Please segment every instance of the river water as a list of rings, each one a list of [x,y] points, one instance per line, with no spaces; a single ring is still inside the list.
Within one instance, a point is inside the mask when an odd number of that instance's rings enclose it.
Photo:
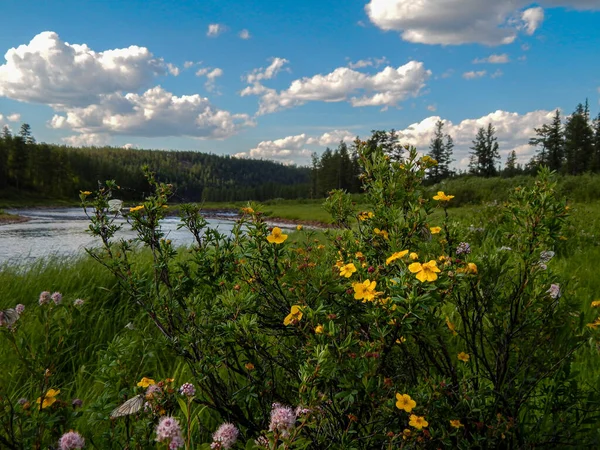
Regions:
[[[39,209],[7,210],[7,212],[29,218],[27,222],[0,225],[0,266],[6,263],[24,265],[46,257],[58,257],[73,256],[84,253],[84,248],[97,246],[101,243],[98,238],[91,236],[88,230],[89,221],[81,208],[60,208],[56,209]],[[181,223],[178,217],[167,217],[161,223],[167,239],[171,239],[175,245],[180,246],[193,244],[193,236],[185,229],[177,230],[177,226]],[[225,235],[231,232],[233,225],[233,220],[207,219],[212,228],[216,228]],[[125,221],[121,220],[124,228],[118,233],[118,237],[131,238],[136,237]]]

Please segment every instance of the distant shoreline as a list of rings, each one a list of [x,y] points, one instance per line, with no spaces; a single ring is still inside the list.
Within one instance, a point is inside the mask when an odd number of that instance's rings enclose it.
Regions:
[[[30,219],[26,217],[16,215],[8,214],[0,214],[0,225],[4,225],[18,223],[23,223],[29,221]]]

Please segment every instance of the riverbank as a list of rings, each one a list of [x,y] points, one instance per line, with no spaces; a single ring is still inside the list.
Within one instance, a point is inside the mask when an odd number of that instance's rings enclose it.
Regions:
[[[31,219],[22,216],[11,214],[9,214],[1,210],[0,211],[0,225],[18,223],[26,222]]]

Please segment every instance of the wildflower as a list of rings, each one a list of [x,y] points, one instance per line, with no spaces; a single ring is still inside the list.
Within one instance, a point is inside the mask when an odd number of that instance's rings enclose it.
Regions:
[[[39,305],[43,305],[49,303],[50,299],[51,301],[51,296],[50,292],[46,291],[44,291],[40,294],[39,299]]]
[[[355,257],[358,259],[363,259],[365,258],[363,253],[359,251],[355,253]]]
[[[450,420],[450,423],[452,427],[457,428],[464,427],[460,420],[456,419],[454,420]]]
[[[28,401],[27,398],[20,398],[17,403],[23,406],[24,405],[29,402]]]
[[[437,195],[433,196],[433,199],[439,201],[450,201],[450,200],[455,197],[452,195],[447,195],[442,191],[438,191]]]
[[[304,226],[300,224],[296,226],[297,231],[302,231],[303,227]]]
[[[340,267],[344,266],[344,262],[341,260],[337,260],[335,265],[337,266],[335,267],[342,268]]]
[[[421,264],[417,262],[410,264],[408,268],[411,273],[416,273],[416,277],[419,281],[423,282],[427,281],[432,282],[438,279],[437,273],[441,272],[437,266],[437,262],[434,260],[430,260],[429,262]]]
[[[350,263],[340,267],[340,276],[347,277],[345,278],[350,278],[357,270],[354,264]]]
[[[396,407],[409,413],[413,410],[412,409],[416,407],[416,402],[407,394],[401,394],[397,393],[396,396],[397,401],[396,402]]]
[[[174,441],[172,440],[178,437],[181,437],[181,429],[179,423],[176,418],[168,416],[164,416],[160,418],[159,422],[156,427],[155,431],[157,436],[155,441],[161,442],[169,440]],[[176,439],[174,443],[179,444],[179,439]]]
[[[312,412],[312,409],[300,406],[298,406],[295,411],[296,416],[303,416],[308,414]]]
[[[289,315],[285,317],[283,324],[287,326],[289,325],[297,322],[301,320],[303,315],[301,307],[297,305],[293,305],[291,308],[291,311]]]
[[[457,356],[457,358],[461,361],[465,362],[465,363],[469,361],[470,357],[470,355],[464,352],[460,352]]]
[[[600,300],[594,300],[596,301],[592,301],[591,306],[591,307],[596,308],[596,307],[600,307]]]
[[[254,370],[255,368],[254,364],[250,362],[248,362],[245,364],[245,368],[250,371]]]
[[[83,405],[83,401],[81,399],[77,398],[76,398],[72,400],[72,407],[75,409],[82,406]]]
[[[376,285],[376,281],[371,281],[368,279],[363,282],[358,282],[353,284],[353,288],[355,293],[354,296],[355,300],[371,301],[375,298],[376,294],[375,289]]]
[[[283,234],[281,229],[278,227],[274,227],[271,234],[267,238],[268,242],[272,243],[279,244],[283,243],[288,237],[288,235]]]
[[[247,214],[254,214],[255,211],[250,207],[244,207],[242,208],[241,209],[242,213]]]
[[[503,251],[511,251],[512,249],[512,248],[507,246],[503,246],[498,250]]]
[[[324,332],[324,328],[323,325],[320,324],[315,327],[315,334],[322,334]]]
[[[441,231],[441,227],[437,227],[438,226],[434,227],[430,227],[430,232],[433,234],[439,234]]]
[[[289,434],[289,430],[294,426],[296,419],[296,415],[294,411],[290,407],[282,405],[278,403],[273,403],[272,407],[270,424],[269,427],[269,431],[278,431],[282,437],[287,437]]]
[[[385,230],[380,230],[379,228],[375,228],[374,231],[375,234],[378,235],[382,236],[385,240],[389,240],[389,233]]]
[[[51,296],[52,301],[56,304],[54,305],[58,305],[61,303],[62,299],[62,294],[58,292],[54,292]]]
[[[211,445],[211,448],[230,449],[234,445],[237,440],[239,434],[239,430],[233,424],[229,423],[222,423],[217,430],[213,435],[213,444],[219,444],[219,446],[215,446]]]
[[[467,273],[472,274],[476,274],[478,273],[476,264],[474,263],[468,263],[467,266]]]
[[[586,325],[589,327],[595,329],[600,325],[600,318],[598,318],[593,322]]]
[[[374,217],[374,213],[370,211],[364,211],[359,214],[359,220],[364,221],[368,219],[370,219]]]
[[[152,385],[156,384],[156,382],[152,379],[147,377],[143,377],[137,384],[138,387],[146,388]]]
[[[409,422],[409,425],[420,430],[424,427],[428,427],[428,422],[426,421],[424,417],[411,414]]]
[[[129,210],[130,214],[131,213],[142,210],[144,209],[144,205],[137,205],[139,206],[131,207]]]
[[[325,245],[321,244],[316,247],[318,248],[316,249],[321,250],[325,248]]]
[[[403,439],[404,440],[408,439],[409,438],[411,434],[411,430],[409,429],[404,429],[402,433]]]
[[[195,387],[193,384],[189,383],[183,383],[179,389],[180,394],[188,397],[192,397],[195,395],[196,391]]]
[[[16,313],[20,315],[24,312],[25,306],[26,305],[21,304],[17,304],[15,307],[15,309]]]
[[[552,299],[556,299],[560,297],[561,296],[560,285],[558,284],[551,284],[550,288],[546,291],[550,296]]]
[[[157,384],[151,384],[153,385],[148,386],[146,390],[146,398],[149,399],[153,398],[156,394],[162,394],[162,391],[161,387]]]
[[[406,338],[402,336],[398,339],[395,340],[396,344],[401,344],[405,342],[406,342]]]
[[[174,436],[171,441],[169,445],[169,450],[172,450],[184,447],[185,446],[185,442],[182,435],[180,434],[181,435]]]
[[[85,441],[83,437],[77,432],[72,430],[62,435],[62,436],[59,440],[59,446],[60,450],[82,449],[85,445]]]
[[[86,302],[82,299],[76,299],[73,304],[75,304],[73,305],[77,307],[84,306],[82,305]]]
[[[410,259],[413,260],[413,261],[418,259],[418,254],[414,252],[411,252],[409,256]]]
[[[60,390],[50,389],[49,389],[43,397],[43,401],[41,396],[36,401],[36,403],[40,404],[41,402],[41,409],[43,409],[50,406],[55,403],[56,399],[55,397],[60,393]]]
[[[386,265],[388,265],[394,261],[405,256],[407,253],[408,255],[408,250],[404,250],[400,252],[394,252],[391,256],[386,259]]]
[[[546,264],[555,256],[555,252],[551,251],[542,251],[540,254],[540,263],[545,264]]]
[[[447,326],[452,333],[453,335],[457,335],[454,324],[452,323],[448,317],[446,317],[446,322]]]
[[[84,196],[88,196],[92,194],[92,192],[90,191],[80,191],[80,194]]]
[[[466,242],[460,242],[457,247],[456,252],[457,255],[464,254],[470,254],[471,252],[470,244]]]

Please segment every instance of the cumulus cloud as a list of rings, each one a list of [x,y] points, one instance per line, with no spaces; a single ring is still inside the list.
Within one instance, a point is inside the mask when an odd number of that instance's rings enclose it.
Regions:
[[[503,76],[504,73],[499,69],[498,68],[495,72],[490,75],[490,78],[494,79]]]
[[[269,66],[265,68],[263,67],[255,69],[244,77],[242,79],[249,83],[255,83],[260,81],[274,78],[280,71],[284,70],[289,71],[289,68],[284,67],[290,62],[286,59],[277,57],[270,58],[271,62]]]
[[[188,69],[194,66],[196,63],[192,61],[185,61],[183,67],[185,68],[183,69]]]
[[[61,140],[67,145],[75,147],[91,147],[95,146],[97,147],[101,146],[108,145],[110,141],[110,136],[106,134],[100,133],[82,133],[80,134],[66,137]]]
[[[214,90],[215,86],[216,78],[223,76],[223,70],[219,68],[201,68],[196,72],[196,76],[205,76],[207,80],[204,86],[210,91]]]
[[[485,58],[477,58],[472,62],[475,64],[485,63],[496,64],[504,64],[509,62],[509,58],[508,54],[504,53],[505,54],[493,54]]]
[[[165,74],[169,69],[162,59],[156,57],[145,47],[132,46],[125,48],[95,52],[85,44],[70,44],[61,40],[57,33],[48,31],[36,35],[28,44],[10,49],[5,54],[6,63],[0,66],[0,95],[19,101],[40,103],[61,106],[78,107],[95,103],[102,95],[119,91],[135,91],[149,86],[155,76]]]
[[[484,77],[487,73],[487,71],[483,70],[481,71],[471,71],[463,73],[463,78],[469,80]]]
[[[437,106],[433,104],[427,106],[427,110],[432,111],[430,112],[435,112],[437,110]]]
[[[400,32],[402,39],[410,42],[426,44],[457,45],[469,43],[479,43],[489,45],[499,45],[513,43],[521,30],[532,35],[543,21],[543,7],[562,7],[580,10],[600,10],[600,3],[596,0],[538,0],[539,7],[524,9],[532,2],[528,0],[495,0],[491,1],[473,0],[421,0],[417,2],[413,0],[370,0],[365,9],[370,21],[382,30]]]
[[[209,24],[207,32],[207,36],[212,37],[216,37],[226,31],[227,27],[221,24],[216,23],[214,24]]]
[[[21,120],[21,115],[18,113],[14,113],[12,114],[8,114],[10,115],[6,116],[6,119],[11,122],[17,122]]]
[[[63,114],[55,114],[49,123],[50,128],[72,130],[82,136],[107,134],[114,135],[129,135],[150,137],[183,136],[205,139],[225,138],[234,135],[244,128],[255,125],[247,114],[234,114],[214,107],[208,99],[197,94],[193,95],[176,96],[158,86],[139,94],[131,93],[127,94],[115,93],[106,96],[97,104],[80,107],[66,108]]]
[[[240,158],[265,159],[276,160],[288,164],[296,163],[297,164],[307,163],[314,150],[305,147],[312,146],[318,146],[322,147],[336,145],[341,141],[351,143],[356,136],[347,130],[334,130],[318,136],[310,136],[304,133],[275,140],[262,141],[255,147],[246,152],[237,153],[233,156]]]
[[[251,38],[251,34],[250,33],[247,29],[244,29],[240,31],[238,35],[241,39],[246,40],[250,39]]]
[[[174,76],[178,76],[180,73],[180,69],[176,66],[171,63],[167,63],[167,68],[170,74]]]
[[[312,77],[306,77],[293,81],[288,89],[279,92],[275,90],[257,86],[242,91],[241,95],[261,95],[258,114],[272,113],[280,110],[302,105],[309,101],[337,102],[348,101],[353,107],[368,106],[379,106],[383,107],[396,106],[402,101],[419,95],[432,71],[426,70],[422,62],[411,61],[406,64],[397,68],[388,66],[378,73],[371,75],[365,74],[345,67],[341,67],[326,75],[319,74]]]
[[[373,67],[377,68],[382,65],[390,62],[388,60],[385,56],[380,58],[369,58],[348,63],[348,67],[352,69],[362,68],[369,67]]]
[[[416,146],[421,152],[427,152],[431,140],[435,132],[435,126],[438,120],[443,120],[445,124],[444,131],[452,136],[455,145],[454,152],[457,168],[466,169],[469,161],[470,148],[479,128],[486,127],[490,123],[495,127],[503,163],[505,162],[507,156],[512,150],[516,151],[519,162],[526,163],[535,152],[534,148],[528,145],[529,138],[535,135],[535,128],[539,128],[542,124],[551,122],[555,111],[538,110],[523,114],[498,110],[480,118],[472,119],[466,119],[456,124],[437,116],[432,116],[424,119],[420,122],[413,124],[398,132],[402,143]]]

